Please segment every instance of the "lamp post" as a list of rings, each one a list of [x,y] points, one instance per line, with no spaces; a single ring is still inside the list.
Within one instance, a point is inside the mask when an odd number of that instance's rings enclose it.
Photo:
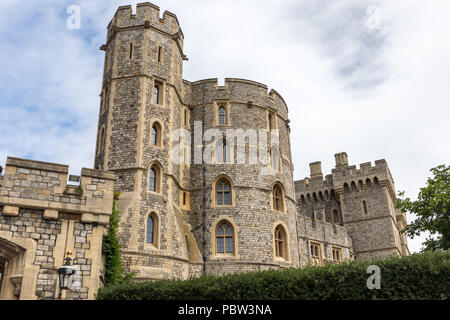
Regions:
[[[60,267],[57,271],[59,276],[59,285],[60,289],[59,294],[59,299],[61,299],[63,289],[64,290],[70,290],[72,286],[73,275],[74,275],[76,271],[74,267],[70,265],[72,260],[71,257],[70,257],[72,254],[69,250],[66,254],[65,263],[64,265]]]

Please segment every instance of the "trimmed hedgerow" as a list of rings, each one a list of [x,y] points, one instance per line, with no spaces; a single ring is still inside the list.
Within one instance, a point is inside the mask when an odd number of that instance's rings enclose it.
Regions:
[[[300,269],[273,270],[235,274],[218,277],[214,276],[206,276],[183,281],[137,282],[124,283],[100,289],[97,299],[102,300],[263,300],[340,299],[448,299],[450,295],[450,252],[426,252],[405,257],[396,257],[357,262],[347,262],[340,264],[331,264],[321,267],[307,267]],[[376,265],[380,267],[381,275],[381,289],[367,289],[367,280],[370,275],[367,271],[368,265]]]

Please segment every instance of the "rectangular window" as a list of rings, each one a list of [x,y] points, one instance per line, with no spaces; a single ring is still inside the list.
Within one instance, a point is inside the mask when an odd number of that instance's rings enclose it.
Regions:
[[[275,112],[268,110],[267,113],[267,127],[269,132],[270,132],[275,129],[277,129],[277,117]]]
[[[368,214],[368,210],[367,203],[364,199],[362,203],[363,209],[364,214]]]
[[[226,240],[226,253],[233,253],[233,239],[231,237],[227,237]]]
[[[318,266],[322,265],[321,252],[320,244],[316,243],[312,243],[310,244],[311,260],[312,264]]]
[[[133,56],[133,43],[130,43],[129,54],[129,59],[131,60]]]
[[[231,201],[230,194],[229,192],[225,192],[224,195],[225,199],[224,197],[224,204],[227,205],[231,205]]]
[[[340,248],[333,247],[332,249],[332,253],[333,261],[338,263],[342,261],[342,249]]]
[[[157,55],[157,61],[160,62],[161,62],[162,56],[162,47],[160,46],[158,46]]]
[[[224,238],[222,237],[218,238],[217,239],[217,253],[224,253]]]

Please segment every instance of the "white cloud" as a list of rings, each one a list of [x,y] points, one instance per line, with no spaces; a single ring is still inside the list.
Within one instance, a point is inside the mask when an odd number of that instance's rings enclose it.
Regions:
[[[294,178],[300,179],[309,174],[308,163],[321,159],[325,174],[334,166],[334,152],[346,151],[352,164],[386,158],[398,188],[414,198],[426,181],[429,169],[450,159],[448,122],[450,94],[450,39],[447,35],[450,25],[447,19],[450,3],[436,0],[431,4],[421,1],[331,1],[327,0],[313,1],[228,1],[170,0],[157,3],[161,8],[177,14],[185,36],[185,50],[189,58],[184,67],[184,77],[189,80],[217,77],[241,77],[264,83],[281,93],[289,105],[292,133],[292,150],[295,167]],[[107,24],[119,5],[135,4],[139,1],[36,1],[19,2],[2,0],[0,4],[0,38],[3,42],[0,54],[0,112],[3,121],[0,130],[0,164],[10,155],[71,164],[72,172],[77,173],[82,166],[91,167],[93,162],[101,81],[103,52],[97,49],[105,41]],[[81,30],[69,30],[65,27],[67,16],[66,9],[71,3],[81,7]],[[380,7],[381,29],[370,32],[366,29],[367,9],[371,4]],[[420,247],[416,240],[410,242],[411,249],[416,252]]]

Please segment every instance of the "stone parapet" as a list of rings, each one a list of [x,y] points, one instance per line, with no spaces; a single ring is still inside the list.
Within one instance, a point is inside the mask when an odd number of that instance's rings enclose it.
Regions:
[[[114,173],[82,168],[81,182],[79,186],[67,185],[69,167],[65,165],[8,157],[2,184],[0,188],[0,205],[6,206],[5,214],[9,214],[9,208],[26,208],[48,210],[47,217],[56,217],[56,212],[63,212],[92,215],[94,220],[100,223],[107,224],[112,211],[112,204],[115,178]]]

